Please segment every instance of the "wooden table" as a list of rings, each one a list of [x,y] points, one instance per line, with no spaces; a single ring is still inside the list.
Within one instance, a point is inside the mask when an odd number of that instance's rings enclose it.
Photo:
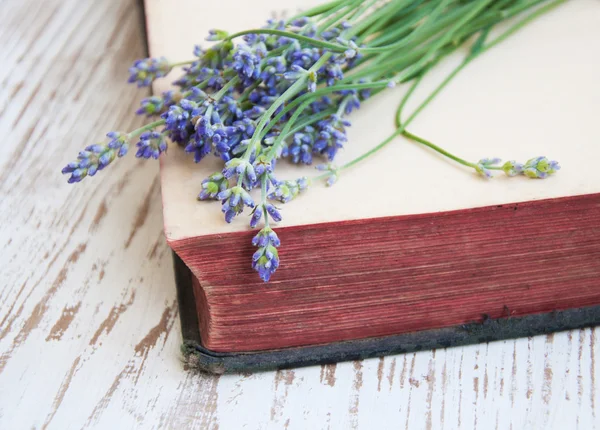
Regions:
[[[136,0],[4,0],[0,5],[0,283],[0,428],[123,428],[318,429],[323,428],[492,429],[588,429],[600,427],[600,365],[596,366],[598,329],[588,329],[540,337],[432,351],[326,366],[255,374],[212,376],[186,371],[179,352],[181,340],[170,251],[163,237],[157,164],[127,157],[96,177],[77,186],[68,186],[59,169],[76,156],[77,151],[99,139],[109,130],[128,130],[142,122],[132,114],[143,95],[125,83],[129,63],[145,54],[141,7]]]

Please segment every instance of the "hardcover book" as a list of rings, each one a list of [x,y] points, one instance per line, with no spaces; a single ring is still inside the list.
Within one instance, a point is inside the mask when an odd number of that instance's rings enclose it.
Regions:
[[[267,284],[251,268],[252,238],[256,233],[245,221],[225,223],[216,202],[196,201],[203,179],[222,168],[222,161],[208,158],[199,163],[175,146],[160,161],[165,235],[174,252],[183,333],[188,355],[202,368],[216,373],[315,364],[530,335],[600,324],[600,85],[600,5],[593,0],[567,2],[535,20],[500,45],[469,64],[413,122],[410,129],[471,160],[491,156],[526,160],[540,154],[561,161],[561,171],[544,180],[498,176],[487,179],[401,136],[366,162],[345,170],[332,188],[315,182],[308,191],[281,208],[285,218],[274,227],[281,240],[280,265]],[[209,29],[216,28],[232,32],[260,27],[266,19],[316,5],[317,1],[276,0],[203,2],[195,0],[145,0],[150,56],[165,56],[174,61],[188,59],[194,44],[203,44]],[[351,160],[394,132],[394,112],[408,85],[400,85],[367,100],[353,116],[348,141],[337,163]],[[405,108],[410,112],[466,55],[460,50],[444,59],[428,73]],[[277,166],[280,178],[290,180],[319,173],[281,160]],[[166,91],[171,80],[155,82],[154,92]]]

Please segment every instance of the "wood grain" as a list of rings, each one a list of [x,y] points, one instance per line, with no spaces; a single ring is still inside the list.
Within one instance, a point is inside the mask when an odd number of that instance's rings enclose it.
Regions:
[[[171,257],[163,237],[159,187],[153,186],[158,170],[156,165],[123,158],[102,175],[70,187],[58,171],[83,146],[98,139],[109,129],[128,130],[140,122],[131,114],[142,95],[124,84],[128,64],[144,54],[141,12],[135,0],[48,0],[44,2],[5,0],[0,8],[0,128],[3,137],[0,150],[0,429],[138,428],[260,429],[353,428],[466,429],[597,428],[600,372],[596,363],[599,329],[589,329],[541,337],[405,355],[289,371],[215,377],[187,372],[179,359],[180,338]]]

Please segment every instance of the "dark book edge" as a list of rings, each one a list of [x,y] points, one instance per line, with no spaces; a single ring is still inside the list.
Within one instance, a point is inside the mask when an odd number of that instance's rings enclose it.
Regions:
[[[408,333],[377,338],[370,338],[319,345],[246,353],[218,353],[205,348],[201,345],[199,328],[192,282],[193,274],[179,257],[173,252],[176,282],[183,339],[182,352],[189,367],[217,374],[267,370],[325,364],[433,349],[465,345],[537,335],[592,326],[600,324],[600,306],[594,306],[519,317],[508,317],[492,319],[483,314],[480,321],[446,328]]]

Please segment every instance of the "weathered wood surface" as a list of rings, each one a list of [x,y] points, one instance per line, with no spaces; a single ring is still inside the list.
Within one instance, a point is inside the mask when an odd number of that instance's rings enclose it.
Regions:
[[[109,129],[127,130],[141,122],[131,114],[142,94],[124,83],[128,64],[144,54],[142,15],[136,0],[26,0],[5,0],[0,3],[0,215],[0,429],[45,428],[209,428],[232,429],[409,428],[590,429],[600,427],[597,406],[600,401],[600,371],[595,361],[600,329],[589,329],[534,338],[287,371],[216,377],[187,372],[179,357],[180,335],[170,254],[163,237],[157,165],[129,158],[117,161],[111,170],[77,186],[68,186],[58,170],[85,145],[98,139]]]

